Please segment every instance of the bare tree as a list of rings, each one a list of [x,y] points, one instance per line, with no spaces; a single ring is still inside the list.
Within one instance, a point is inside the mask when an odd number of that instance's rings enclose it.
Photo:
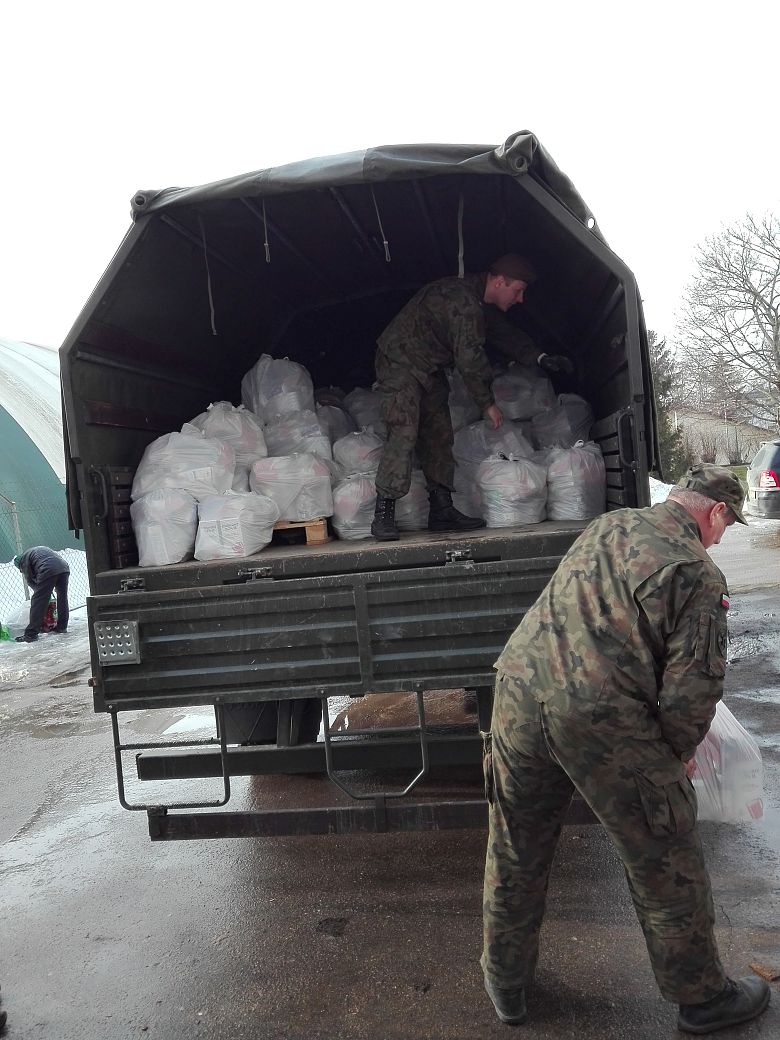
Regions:
[[[679,348],[689,405],[710,408],[717,402],[721,415],[725,406],[733,418],[748,419],[759,425],[780,426],[780,219],[770,214],[760,219],[748,215],[745,220],[707,239],[697,250],[698,274],[686,290]]]
[[[718,433],[714,431],[706,429],[699,430],[699,452],[702,462],[709,463],[715,463],[718,455],[724,446],[722,444],[722,439]]]

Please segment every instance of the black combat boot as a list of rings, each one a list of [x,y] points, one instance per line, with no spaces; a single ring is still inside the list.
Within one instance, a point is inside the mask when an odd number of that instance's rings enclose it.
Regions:
[[[428,492],[430,505],[428,521],[428,529],[432,531],[468,531],[486,527],[484,519],[476,517],[467,516],[456,509],[452,502],[451,492],[445,488],[429,488]]]
[[[517,1025],[524,1023],[527,1016],[524,988],[520,987],[513,989],[503,989],[496,986],[485,976],[484,983],[485,989],[493,1004],[498,1017],[504,1024]]]
[[[399,540],[399,532],[395,522],[395,499],[382,497],[378,495],[376,501],[374,518],[371,527],[371,533],[378,540]]]
[[[719,995],[704,1003],[679,1006],[677,1025],[680,1030],[696,1034],[704,1034],[746,1022],[756,1017],[766,1009],[770,1000],[770,988],[767,982],[756,976],[748,976],[736,982],[728,978],[725,988]]]

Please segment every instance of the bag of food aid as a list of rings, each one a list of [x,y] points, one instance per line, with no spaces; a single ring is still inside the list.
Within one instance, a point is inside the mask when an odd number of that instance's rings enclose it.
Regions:
[[[732,823],[757,821],[763,817],[763,770],[760,750],[755,740],[737,720],[727,706],[721,700],[716,707],[716,713],[709,731],[697,749],[695,756],[695,768],[691,777],[698,801],[698,820]]]

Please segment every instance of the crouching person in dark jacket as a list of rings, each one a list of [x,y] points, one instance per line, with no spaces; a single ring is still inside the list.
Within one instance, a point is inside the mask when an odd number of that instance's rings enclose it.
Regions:
[[[37,546],[27,550],[20,556],[14,557],[14,563],[21,572],[33,592],[30,608],[29,623],[23,635],[17,637],[17,641],[31,642],[37,640],[38,634],[42,629],[45,616],[52,592],[56,592],[57,610],[57,623],[54,632],[64,633],[67,629],[69,615],[68,594],[69,566],[58,553],[44,546]]]

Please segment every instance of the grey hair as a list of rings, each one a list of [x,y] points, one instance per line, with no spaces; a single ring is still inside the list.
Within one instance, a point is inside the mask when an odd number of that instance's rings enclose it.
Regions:
[[[710,498],[696,491],[684,488],[675,487],[669,492],[668,497],[682,505],[689,512],[694,516],[709,512],[719,501]]]

